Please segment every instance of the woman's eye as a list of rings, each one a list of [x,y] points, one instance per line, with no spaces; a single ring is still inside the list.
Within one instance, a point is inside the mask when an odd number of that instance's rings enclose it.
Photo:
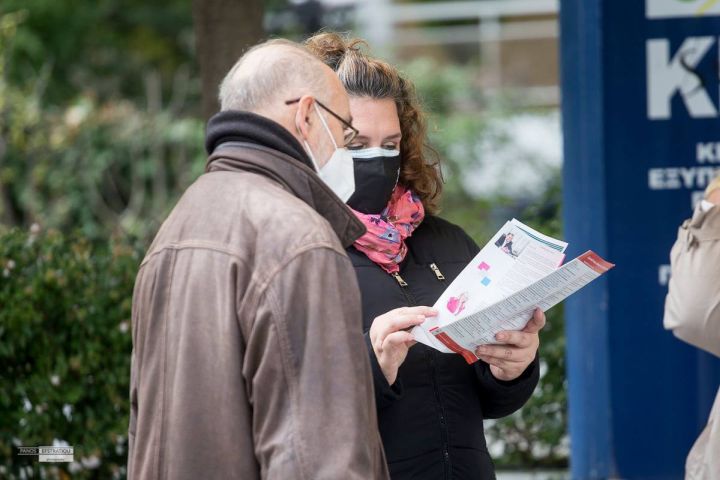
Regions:
[[[391,144],[386,144],[382,146],[383,149],[392,150],[396,150],[398,149],[398,145],[394,143],[389,143]]]
[[[345,147],[349,150],[360,150],[364,148],[363,144],[354,143],[354,144],[347,145],[347,147]]]

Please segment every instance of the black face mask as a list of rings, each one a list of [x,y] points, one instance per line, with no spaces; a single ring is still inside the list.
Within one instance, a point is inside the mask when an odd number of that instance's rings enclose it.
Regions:
[[[385,208],[390,200],[393,191],[398,182],[401,160],[398,151],[378,148],[350,151],[353,157],[354,167],[355,189],[354,193],[347,202],[348,206],[359,212],[367,214],[378,214]]]

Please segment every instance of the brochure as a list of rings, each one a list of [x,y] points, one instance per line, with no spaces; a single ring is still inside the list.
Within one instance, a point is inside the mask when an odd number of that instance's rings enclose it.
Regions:
[[[546,311],[612,268],[612,264],[590,251],[563,265],[567,243],[547,236],[514,219],[505,224],[449,286],[433,307],[439,311],[439,316],[429,318],[421,325],[413,328],[412,332],[417,341],[443,352],[461,354],[469,364],[478,360],[474,352],[479,345],[498,344],[495,335],[501,331],[522,330],[530,319],[536,307]]]

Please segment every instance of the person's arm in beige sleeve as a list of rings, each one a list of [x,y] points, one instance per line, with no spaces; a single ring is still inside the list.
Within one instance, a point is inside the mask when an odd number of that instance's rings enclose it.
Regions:
[[[708,192],[705,201],[697,207],[692,218],[685,221],[679,229],[678,237],[671,251],[671,276],[665,306],[664,325],[680,339],[714,354],[720,356],[720,187]]]
[[[360,297],[355,275],[348,258],[341,253],[329,248],[312,248],[296,255],[272,277],[262,296],[247,344],[244,367],[254,411],[253,432],[256,454],[264,479],[387,479],[385,461],[378,433],[369,362],[362,333]]]

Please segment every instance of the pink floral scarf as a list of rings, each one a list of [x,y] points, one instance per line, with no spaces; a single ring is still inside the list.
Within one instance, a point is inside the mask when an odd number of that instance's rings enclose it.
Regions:
[[[410,237],[417,226],[423,221],[425,213],[423,206],[419,198],[411,191],[402,186],[398,185],[394,190],[387,207],[379,214],[365,214],[352,210],[365,225],[368,231],[354,243],[355,247],[387,272],[391,274],[399,271],[399,265],[407,254],[406,238]]]

